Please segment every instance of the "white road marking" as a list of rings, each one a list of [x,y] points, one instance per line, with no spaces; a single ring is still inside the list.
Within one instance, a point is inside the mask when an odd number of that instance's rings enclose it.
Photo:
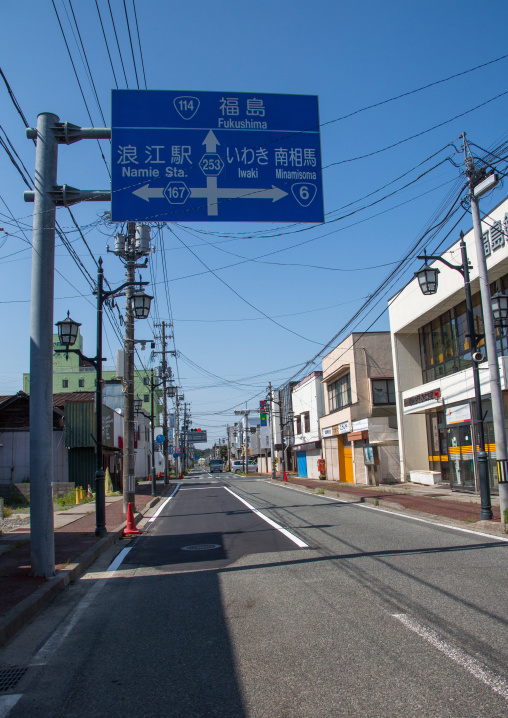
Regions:
[[[22,696],[22,694],[9,694],[11,695],[0,696],[0,718],[5,718],[11,710],[16,704]]]
[[[88,610],[93,601],[105,585],[106,579],[99,579],[95,585],[91,588],[79,603],[69,621],[57,628],[35,655],[30,665],[45,665],[51,654],[55,652],[74,627],[84,612]]]
[[[406,614],[392,614],[392,616],[418,635],[426,640],[433,646],[466,670],[483,683],[504,698],[508,700],[508,681],[501,676],[493,672],[486,666],[476,659],[461,649],[456,647],[445,641],[432,629],[412,618]]]
[[[124,548],[117,556],[110,565],[107,570],[109,572],[116,571],[128,553],[132,549],[132,545],[131,547]]]
[[[221,487],[223,488],[234,496],[245,505],[254,513],[264,520],[273,527],[278,530],[292,541],[301,548],[309,548],[308,544],[307,544],[284,528],[263,514],[261,512],[246,501],[228,488],[226,487]]]
[[[211,488],[224,488],[222,487],[211,487],[207,486],[199,487],[192,487],[188,486],[190,487],[184,487],[180,490],[183,491],[203,490],[208,490]]]
[[[159,508],[155,513],[155,514],[147,521],[152,522],[157,518],[168,502],[172,499],[179,489],[181,485],[182,484],[178,484],[173,492]]]
[[[56,629],[35,655],[30,665],[45,665],[51,654],[55,652],[74,627],[83,614],[87,611],[94,600],[106,584],[107,580],[111,578],[133,546],[122,550],[112,562],[107,570],[107,577],[97,579],[95,585],[90,588],[87,593],[78,604],[72,616],[68,622]]]
[[[307,491],[290,486],[285,487],[296,492],[312,496],[318,498],[337,502],[345,504],[350,504],[355,507],[371,510],[414,521],[425,523],[437,527],[445,528],[484,537],[503,542],[508,542],[508,538],[502,537],[487,533],[455,526],[422,518],[409,515],[397,510],[390,510],[364,504],[324,495],[312,494]],[[260,480],[273,486],[274,484],[270,481],[265,479]]]

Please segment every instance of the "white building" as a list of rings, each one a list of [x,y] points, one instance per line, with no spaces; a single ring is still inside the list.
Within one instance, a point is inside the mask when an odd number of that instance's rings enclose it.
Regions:
[[[325,414],[324,397],[321,371],[315,371],[300,381],[292,390],[292,406],[294,414],[294,441],[292,448],[297,457],[298,475],[305,478],[319,479],[318,460],[322,458],[321,439],[319,424],[319,418]]]
[[[437,294],[423,296],[416,277],[389,301],[389,310],[397,404],[401,473],[403,478],[429,482],[449,481],[452,487],[478,490],[476,457],[477,441],[473,435],[471,419],[474,405],[473,373],[471,367],[471,344],[466,325],[464,280],[460,273],[436,261],[439,270]],[[508,291],[508,198],[490,211],[482,224],[482,228],[491,293]],[[497,473],[490,401],[490,386],[488,366],[485,361],[479,365],[485,427],[486,450],[489,454],[489,469],[491,488],[496,491]],[[476,333],[482,335],[483,319],[480,301],[477,258],[472,228],[464,237],[471,268],[470,275]],[[497,345],[505,412],[508,407],[508,339],[498,330]],[[454,265],[462,265],[458,239],[442,256]],[[417,472],[435,472],[418,476]],[[484,348],[482,339],[478,348]]]

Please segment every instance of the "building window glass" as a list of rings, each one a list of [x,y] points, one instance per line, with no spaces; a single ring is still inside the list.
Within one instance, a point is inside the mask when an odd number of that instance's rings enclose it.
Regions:
[[[466,305],[463,301],[419,329],[420,339],[420,349],[424,383],[430,382],[442,376],[446,376],[471,367],[471,343],[467,327]],[[480,292],[472,296],[474,325],[476,334],[480,335],[484,333],[483,317]],[[499,329],[496,331],[497,349],[499,355],[504,355],[508,353],[508,340]],[[491,294],[498,290],[504,292],[508,286],[508,275],[504,275],[491,286]],[[484,339],[479,339],[478,346],[485,354],[485,344]]]
[[[143,384],[146,386],[150,385],[149,384],[149,377],[146,377],[146,375],[143,379]]]
[[[78,381],[78,385],[79,387],[83,387],[85,386],[85,382],[84,379],[79,379]]]
[[[303,414],[304,422],[304,431],[307,432],[305,433],[310,432],[310,414],[311,413],[307,412]]]
[[[332,412],[351,404],[351,396],[350,373],[347,374],[328,386],[329,407],[329,411]]]
[[[301,434],[302,427],[301,416],[302,415],[299,415],[295,417],[296,419],[296,432],[297,434]]]
[[[69,380],[66,379],[62,380],[62,388],[68,388],[68,381]]]
[[[394,378],[389,378],[387,379],[380,379],[372,380],[372,388],[373,406],[382,405],[395,404],[395,397]]]
[[[145,394],[144,397],[143,401],[146,403],[149,402],[149,394]]]

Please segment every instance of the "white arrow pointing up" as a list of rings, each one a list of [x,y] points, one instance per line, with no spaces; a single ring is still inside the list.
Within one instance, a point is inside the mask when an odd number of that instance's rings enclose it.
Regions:
[[[210,130],[202,144],[205,145],[206,151],[208,153],[215,153],[217,147],[220,143],[216,137],[212,130]]]

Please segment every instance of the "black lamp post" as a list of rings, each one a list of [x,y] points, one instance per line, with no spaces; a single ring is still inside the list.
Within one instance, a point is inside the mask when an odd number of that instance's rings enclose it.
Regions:
[[[477,335],[475,330],[469,271],[470,267],[467,255],[463,232],[460,233],[461,240],[460,244],[462,265],[453,265],[441,256],[425,254],[416,258],[426,261],[424,267],[415,273],[423,293],[428,296],[437,292],[439,269],[428,266],[427,260],[438,261],[461,273],[464,279],[468,336],[470,341],[475,399],[475,411],[476,417],[474,422],[476,426],[479,449],[478,456],[478,467],[481,503],[481,520],[493,520],[488,472],[488,455],[485,449],[485,437],[479,374],[479,363],[483,362],[485,358],[483,354],[478,351],[478,342],[484,335]]]
[[[96,521],[95,536],[104,537],[107,533],[105,521],[105,474],[103,468],[102,404],[102,362],[107,361],[102,355],[103,304],[109,299],[118,295],[128,286],[145,286],[149,282],[126,282],[114,290],[104,291],[103,260],[99,257],[98,266],[98,274],[96,294],[97,298],[97,354],[94,358],[87,357],[78,349],[69,349],[76,341],[80,324],[71,319],[68,312],[67,319],[55,323],[58,328],[59,340],[66,348],[57,352],[66,354],[75,353],[93,365],[96,371],[96,441],[97,469],[95,475],[96,513]],[[149,312],[151,297],[139,291],[133,296],[133,308],[136,318],[146,318]],[[136,295],[138,300],[134,302]]]

